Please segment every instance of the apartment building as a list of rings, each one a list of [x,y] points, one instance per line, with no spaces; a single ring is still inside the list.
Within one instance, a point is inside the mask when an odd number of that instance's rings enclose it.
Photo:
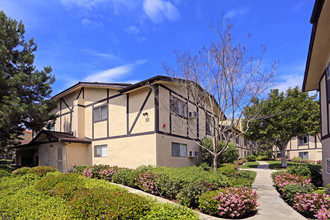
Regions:
[[[217,105],[213,105],[213,109],[200,107],[194,103],[189,96],[189,91],[182,93],[174,84],[172,78],[164,76],[156,76],[135,84],[80,82],[58,94],[52,98],[59,104],[55,112],[58,116],[53,130],[43,130],[36,135],[29,144],[16,146],[16,164],[20,166],[27,165],[28,161],[41,165],[53,166],[65,172],[73,170],[76,165],[108,164],[123,167],[135,168],[141,165],[149,165],[173,167],[194,165],[199,162],[200,149],[197,142],[213,132],[212,126],[217,126],[216,111]]]
[[[314,6],[310,22],[313,24],[309,47],[303,84],[302,89],[305,91],[310,91],[315,90],[319,91],[321,118],[321,129],[322,151],[322,156],[323,182],[324,186],[330,183],[330,119],[329,115],[330,109],[329,104],[330,106],[330,0],[316,0]]]
[[[302,159],[309,160],[317,161],[322,160],[322,145],[320,137],[320,133],[315,135],[307,135],[299,136],[292,138],[288,144],[286,150],[287,148],[286,154],[287,158],[301,157]],[[276,146],[273,147],[273,151],[274,153],[276,158],[280,158],[280,152]]]

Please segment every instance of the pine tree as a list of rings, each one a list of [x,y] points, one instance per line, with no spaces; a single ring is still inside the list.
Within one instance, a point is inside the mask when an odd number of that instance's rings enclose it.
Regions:
[[[0,10],[0,154],[6,153],[8,148],[19,142],[18,137],[25,129],[29,129],[37,131],[41,129],[50,122],[54,121],[55,115],[50,113],[56,106],[54,102],[49,99],[52,91],[51,86],[55,79],[51,72],[51,67],[46,67],[41,71],[37,70],[34,64],[34,53],[37,49],[37,45],[34,42],[33,38],[28,41],[24,39],[25,29],[22,21],[19,22],[6,16],[4,12]]]

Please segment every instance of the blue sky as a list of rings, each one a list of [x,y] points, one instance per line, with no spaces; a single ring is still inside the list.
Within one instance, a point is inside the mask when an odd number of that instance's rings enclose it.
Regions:
[[[261,50],[260,44],[266,45],[267,49],[264,61],[265,66],[272,64],[274,60],[279,60],[279,67],[276,74],[276,87],[283,90],[297,85],[301,86],[303,77],[312,26],[309,22],[315,0],[276,0],[271,1],[259,0],[152,0],[0,0],[0,9],[12,18],[23,21],[26,29],[25,39],[33,37],[38,46],[35,61],[36,66],[40,69],[45,66],[51,66],[56,79],[53,88],[53,95],[80,81],[119,82],[136,82],[153,76],[166,74],[162,66],[162,62],[166,62],[169,66],[176,67],[176,57],[173,50],[189,51],[195,53],[217,39],[216,33],[210,28],[211,20],[216,23],[224,18],[229,18],[234,27],[233,32],[235,41],[246,44],[248,48],[258,54]],[[251,37],[246,39],[250,33]]]

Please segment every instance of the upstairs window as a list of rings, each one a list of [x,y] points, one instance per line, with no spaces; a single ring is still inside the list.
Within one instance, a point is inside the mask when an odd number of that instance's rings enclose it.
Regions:
[[[239,144],[239,136],[236,136],[236,144],[240,145]]]
[[[213,134],[215,134],[215,122],[214,118],[207,114],[206,117],[206,134],[207,134],[211,135],[213,131]]]
[[[302,136],[298,136],[298,143],[299,147],[301,145],[307,145],[309,140],[308,136],[306,135]]]
[[[108,109],[107,105],[103,106],[102,106],[94,108],[94,122],[105,120],[108,118]]]
[[[187,118],[187,110],[188,112],[187,104],[179,99],[174,97],[172,97],[170,103],[171,101],[170,106],[170,110],[171,112],[176,114],[182,117]]]
[[[186,157],[187,155],[187,146],[186,144],[174,143],[173,141],[172,146],[172,156],[181,157]]]

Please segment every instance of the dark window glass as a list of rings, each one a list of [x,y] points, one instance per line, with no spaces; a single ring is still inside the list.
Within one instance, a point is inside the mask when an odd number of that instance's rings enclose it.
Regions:
[[[103,120],[107,119],[108,115],[107,113],[108,109],[107,106],[103,106],[95,108],[94,109],[94,122],[97,121]]]

